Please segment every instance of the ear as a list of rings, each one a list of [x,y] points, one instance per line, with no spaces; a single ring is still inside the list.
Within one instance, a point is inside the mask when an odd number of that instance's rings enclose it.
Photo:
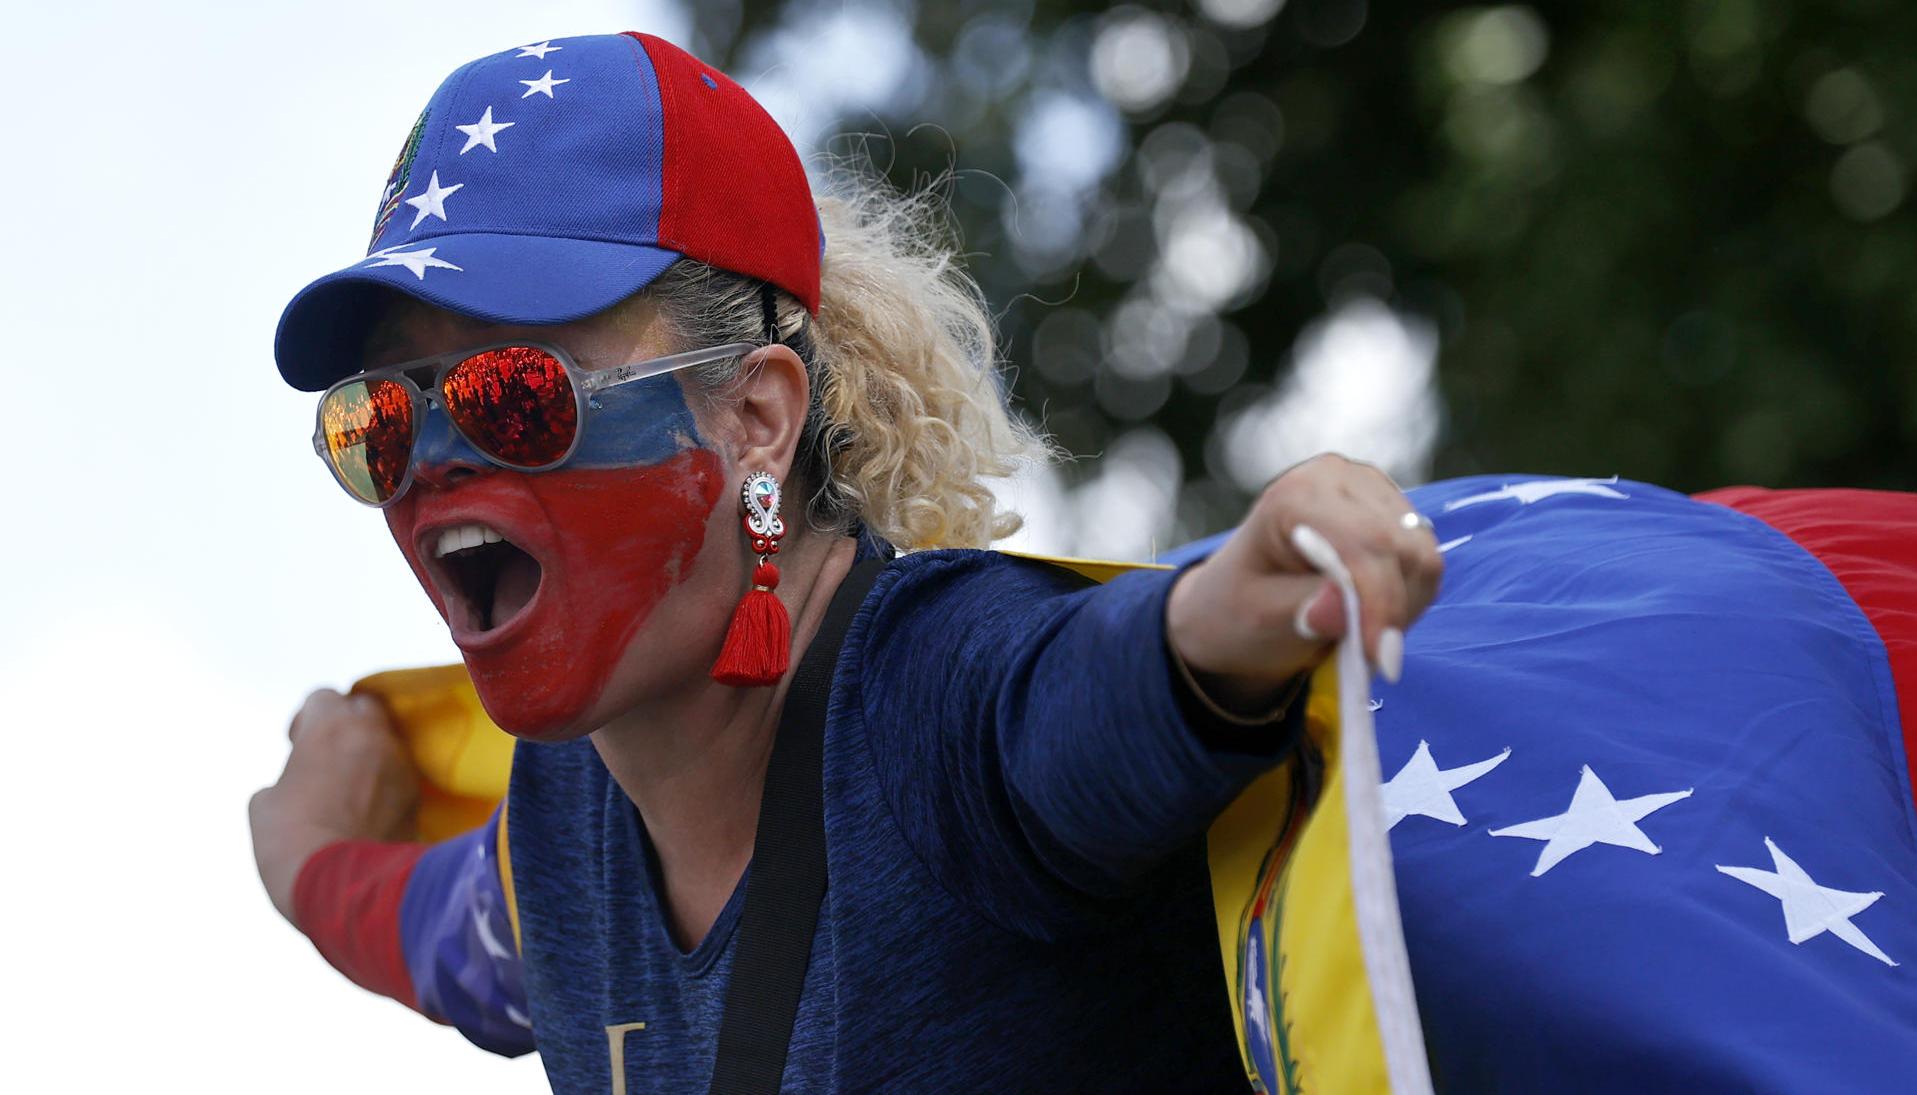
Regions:
[[[737,466],[746,471],[767,471],[784,481],[789,478],[809,407],[809,380],[803,364],[793,350],[784,345],[776,344],[759,349],[745,358],[738,381],[729,401],[737,432]]]

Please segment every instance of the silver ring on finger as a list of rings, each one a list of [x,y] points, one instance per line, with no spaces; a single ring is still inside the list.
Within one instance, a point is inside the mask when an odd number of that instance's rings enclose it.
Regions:
[[[1435,533],[1434,524],[1428,516],[1414,510],[1405,512],[1399,519],[1399,525],[1407,531],[1423,530]]]

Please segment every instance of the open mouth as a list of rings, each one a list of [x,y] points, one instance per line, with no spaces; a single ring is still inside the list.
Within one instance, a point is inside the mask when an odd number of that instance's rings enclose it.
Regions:
[[[534,599],[541,581],[542,568],[533,556],[505,539],[500,533],[486,525],[467,524],[438,531],[428,546],[442,576],[449,622],[458,630],[484,634],[504,627],[518,617]]]

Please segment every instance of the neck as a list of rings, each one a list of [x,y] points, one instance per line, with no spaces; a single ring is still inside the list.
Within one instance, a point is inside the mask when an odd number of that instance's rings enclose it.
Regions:
[[[850,569],[857,546],[846,537],[802,536],[787,544],[780,557],[781,580],[777,591],[792,619],[791,669],[775,688],[732,688],[702,677],[683,689],[623,714],[592,734],[593,744],[612,775],[637,808],[656,852],[674,943],[690,951],[709,931],[751,859],[766,770],[791,674],[816,633],[834,592]]]

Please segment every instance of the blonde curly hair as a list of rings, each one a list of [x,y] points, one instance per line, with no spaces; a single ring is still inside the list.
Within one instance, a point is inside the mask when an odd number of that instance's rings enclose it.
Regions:
[[[776,338],[799,354],[811,379],[812,403],[795,465],[811,494],[807,517],[815,529],[847,533],[858,525],[903,550],[937,547],[982,547],[1019,529],[1021,517],[1000,507],[988,481],[1013,475],[1023,463],[1050,458],[1048,443],[1007,409],[1000,382],[995,331],[982,294],[958,260],[948,206],[935,188],[902,195],[864,172],[842,167],[829,175],[816,198],[825,238],[820,307],[814,320],[795,297],[748,278],[682,258],[644,294],[689,345],[768,341],[766,294],[771,294]],[[696,371],[695,382],[718,395],[738,376],[736,359]]]

